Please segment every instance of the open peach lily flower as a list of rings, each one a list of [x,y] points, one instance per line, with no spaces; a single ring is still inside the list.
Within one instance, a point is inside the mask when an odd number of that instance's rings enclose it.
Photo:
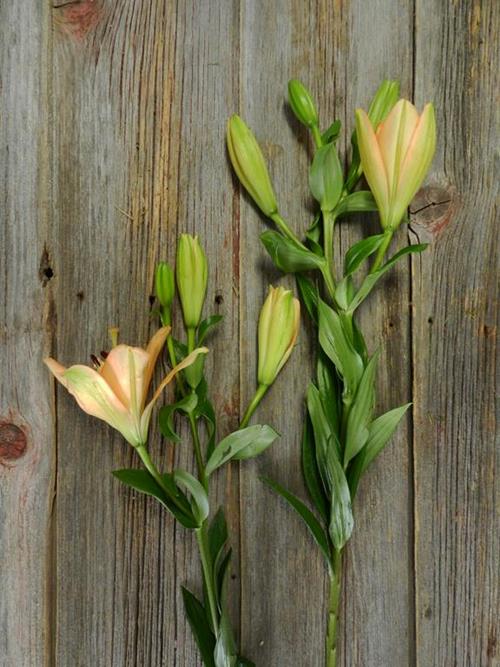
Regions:
[[[356,110],[356,129],[362,167],[379,209],[382,228],[393,231],[400,223],[408,206],[421,185],[434,155],[436,142],[436,130],[434,109],[432,104],[427,104],[421,115],[409,101],[401,99],[375,131],[367,114],[361,109]]]
[[[66,368],[52,358],[44,359],[46,364],[55,377],[75,398],[79,406],[87,413],[104,421],[121,433],[132,446],[137,447],[146,444],[152,410],[163,389],[168,385],[178,372],[192,364],[199,354],[208,353],[207,348],[197,348],[170,371],[157,388],[150,401],[146,404],[147,397],[157,359],[170,332],[170,326],[159,329],[153,336],[146,349],[121,344],[114,346],[104,361],[96,363],[96,369],[83,365],[76,365]]]

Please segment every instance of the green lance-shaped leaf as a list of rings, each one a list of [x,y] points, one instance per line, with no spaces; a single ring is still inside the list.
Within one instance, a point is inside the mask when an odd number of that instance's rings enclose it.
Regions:
[[[195,419],[202,419],[205,423],[207,434],[206,453],[209,458],[215,446],[216,430],[216,418],[214,408],[207,395],[208,389],[206,381],[204,377],[195,390],[198,397],[198,402],[194,412]]]
[[[177,470],[173,473],[175,482],[182,485],[188,490],[191,495],[191,507],[193,515],[200,527],[209,514],[209,502],[207,494],[200,482],[192,475],[188,472],[184,470]]]
[[[209,333],[216,325],[222,321],[223,317],[222,315],[212,315],[203,320],[200,324],[198,328],[197,335],[197,340],[198,346],[201,345],[206,338]]]
[[[336,433],[332,431],[331,424],[325,413],[320,393],[316,386],[311,381],[307,391],[307,406],[313,429],[314,434],[316,458],[318,469],[325,489],[329,494],[332,482],[330,471],[330,458],[341,459],[341,447]]]
[[[316,450],[313,431],[310,419],[306,417],[303,428],[302,447],[302,467],[304,480],[314,505],[317,510],[326,524],[328,523],[329,515],[329,504],[318,467],[316,455]]]
[[[231,459],[241,460],[255,457],[271,445],[278,435],[270,426],[264,425],[255,425],[239,430],[229,435],[220,442],[215,448],[206,465],[206,474],[209,475],[216,469]]]
[[[154,497],[167,509],[171,512],[178,521],[186,528],[193,529],[197,527],[198,523],[191,510],[191,505],[186,497],[175,485],[172,475],[168,474],[162,475],[162,480],[169,491],[168,495],[158,484],[148,471],[137,469],[124,469],[111,472],[113,476],[126,485],[141,493]]]
[[[324,302],[320,299],[318,303],[319,321],[319,342],[324,352],[334,364],[345,383],[344,394],[353,396],[363,372],[363,361],[347,335],[339,315]]]
[[[287,503],[294,509],[304,522],[320,549],[328,564],[331,564],[331,559],[328,538],[323,528],[318,520],[308,507],[298,498],[276,482],[263,476],[262,480],[277,493],[286,500]]]
[[[371,191],[357,191],[342,198],[336,208],[335,213],[336,217],[339,217],[350,214],[368,212],[374,212],[378,210],[377,205]]]
[[[332,480],[331,489],[331,502],[330,515],[329,534],[336,549],[341,550],[344,546],[351,536],[354,524],[349,486],[341,463],[336,457],[331,456],[329,459],[329,474]]]
[[[308,278],[300,274],[295,275],[300,298],[302,302],[305,306],[312,320],[317,324],[318,322],[318,290],[316,285]]]
[[[373,273],[367,275],[363,281],[359,289],[349,305],[349,309],[352,313],[361,304],[371,291],[379,279],[401,258],[409,254],[422,252],[426,248],[428,244],[418,244],[403,248],[392,257],[379,269]]]
[[[369,427],[369,433],[367,441],[362,449],[353,460],[349,469],[349,483],[352,497],[355,494],[361,477],[371,463],[382,450],[389,441],[394,433],[399,423],[412,403],[409,403],[392,410],[382,415],[373,421]]]
[[[374,381],[378,356],[377,352],[370,360],[367,365],[361,379],[349,412],[347,423],[345,448],[344,457],[344,467],[361,450],[367,441],[369,434],[368,427],[372,418],[375,396]]]
[[[182,586],[182,592],[185,610],[188,620],[203,661],[205,667],[216,667],[214,659],[214,653],[216,641],[213,633],[211,629],[210,624],[205,608],[199,600],[186,588]]]
[[[176,443],[180,443],[181,439],[174,429],[174,415],[177,410],[186,414],[191,414],[196,407],[198,400],[196,394],[190,393],[175,403],[161,408],[159,414],[159,425],[162,435],[166,438]]]
[[[323,266],[324,262],[323,258],[308,250],[304,247],[274,231],[269,230],[261,234],[260,238],[263,244],[275,265],[281,270],[286,273],[291,273],[307,271],[317,269]]]
[[[214,651],[214,659],[216,667],[236,667],[237,663],[237,650],[227,609],[225,607],[221,615],[219,631]]]
[[[341,389],[340,383],[334,367],[326,355],[320,349],[318,356],[316,368],[317,384],[324,412],[333,433],[339,436],[340,432]]]
[[[309,175],[309,184],[312,195],[320,205],[322,211],[334,211],[342,193],[343,183],[343,176],[342,169],[336,148],[333,143],[328,143],[317,150],[314,156]]]
[[[336,120],[322,133],[321,138],[323,144],[334,143],[338,139],[342,125],[341,120]]]
[[[379,248],[385,237],[384,233],[378,235],[370,236],[354,244],[346,253],[344,275],[348,276],[353,274],[363,262]]]

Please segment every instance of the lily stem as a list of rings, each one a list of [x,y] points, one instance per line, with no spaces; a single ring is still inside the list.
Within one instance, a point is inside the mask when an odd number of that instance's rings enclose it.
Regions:
[[[259,385],[254,395],[247,408],[240,424],[240,429],[244,428],[248,425],[249,421],[259,404],[263,398],[269,387],[268,385],[260,384]]]
[[[337,630],[339,614],[339,607],[341,583],[341,566],[342,552],[334,548],[332,556],[333,563],[330,573],[330,591],[328,613],[326,645],[326,667],[336,667],[337,661]]]
[[[218,609],[214,587],[213,565],[208,543],[207,529],[207,521],[204,521],[200,528],[196,529],[196,536],[200,557],[208,602],[210,612],[210,616],[215,636],[218,637],[219,623],[219,618]]]
[[[384,257],[391,242],[394,232],[389,229],[384,232],[384,238],[378,250],[373,264],[370,270],[370,274],[375,273],[380,267],[383,261]]]

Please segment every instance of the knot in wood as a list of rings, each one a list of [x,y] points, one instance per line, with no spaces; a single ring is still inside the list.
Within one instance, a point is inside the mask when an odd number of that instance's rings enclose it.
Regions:
[[[25,454],[27,447],[27,440],[25,432],[18,426],[9,422],[0,422],[0,459],[7,461],[11,461],[19,459]]]
[[[456,190],[451,186],[446,187],[431,185],[421,189],[416,195],[410,207],[411,221],[412,225],[421,226],[434,237],[439,236],[452,219],[456,203]]]

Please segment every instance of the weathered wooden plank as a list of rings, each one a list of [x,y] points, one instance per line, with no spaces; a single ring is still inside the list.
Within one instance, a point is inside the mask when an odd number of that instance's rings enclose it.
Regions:
[[[431,247],[414,263],[413,292],[414,311],[413,336],[415,419],[414,433],[416,537],[416,663],[420,666],[490,667],[500,665],[498,613],[500,606],[499,569],[500,537],[498,485],[498,450],[495,441],[495,408],[496,330],[498,314],[498,219],[494,212],[498,178],[495,162],[495,143],[499,118],[494,106],[498,91],[498,69],[493,65],[497,59],[500,18],[498,2],[440,3],[418,0],[416,16],[416,99],[421,104],[431,98],[437,104],[439,144],[430,186],[415,204],[412,229],[417,239],[431,241]]]
[[[293,355],[253,420],[271,424],[282,436],[257,462],[250,462],[242,468],[241,498],[242,572],[242,634],[244,651],[260,665],[294,665],[298,662],[312,666],[323,664],[324,616],[322,608],[325,571],[317,549],[297,519],[276,496],[264,488],[257,474],[265,473],[305,497],[299,464],[301,430],[304,408],[305,378],[311,377],[310,348],[307,331],[304,326]],[[284,106],[288,78],[308,73],[313,82],[315,57],[311,46],[315,41],[315,27],[320,18],[313,5],[284,0],[273,3],[242,2],[240,112],[255,132],[267,157],[282,213],[296,230],[305,230],[311,214],[306,208],[308,156],[305,144],[307,135],[299,129]],[[241,302],[242,406],[249,400],[255,388],[257,318],[269,283],[281,283],[294,288],[293,280],[282,279],[267,258],[258,236],[265,228],[261,217],[244,194],[241,199]]]
[[[342,631],[344,666],[396,667],[413,664],[414,647],[413,550],[411,427],[408,420],[400,425],[391,443],[376,461],[361,485],[354,509],[356,525],[353,539],[347,550]],[[338,26],[338,40],[345,45],[337,62],[336,68],[345,68],[345,98],[344,117],[350,133],[353,126],[353,113],[356,106],[366,108],[379,83],[386,78],[400,80],[402,96],[412,98],[412,50],[413,4],[411,0],[368,3],[356,0],[349,3],[347,22]],[[376,411],[380,414],[411,399],[410,304],[409,262],[402,262],[381,283],[361,308],[360,321],[370,352],[381,349],[377,383]],[[379,232],[379,224],[365,217],[360,225],[353,222],[341,223],[340,234],[342,251],[360,237]],[[407,227],[403,225],[396,235],[392,248],[399,248],[408,244]]]
[[[51,548],[51,505],[53,496],[55,457],[53,444],[54,420],[51,384],[42,363],[42,357],[49,352],[54,322],[52,274],[45,244],[49,220],[48,121],[47,105],[49,86],[47,75],[49,52],[47,39],[49,18],[46,4],[34,1],[23,3],[2,3],[0,10],[1,115],[0,122],[0,199],[1,203],[0,246],[1,250],[0,293],[2,297],[0,312],[0,631],[0,663],[5,667],[38,667],[50,660],[52,639],[51,591],[54,575],[54,563]]]
[[[123,341],[144,344],[152,327],[148,315],[154,265],[160,254],[161,225],[166,223],[166,201],[170,164],[169,128],[176,21],[172,3],[135,3],[123,2],[70,4],[54,10],[53,121],[53,253],[59,290],[57,301],[58,326],[57,355],[63,362],[85,361],[90,353],[109,348],[107,325],[119,325]],[[138,464],[134,455],[120,437],[80,412],[71,397],[58,391],[57,570],[57,665],[102,665],[175,664],[176,613],[174,604],[176,592],[173,521],[154,504],[125,490],[109,475],[112,469]]]
[[[238,51],[239,19],[237,2],[216,3],[205,1],[200,3],[180,3],[177,16],[173,108],[170,130],[171,134],[172,175],[176,180],[177,193],[169,191],[169,204],[176,207],[175,215],[166,215],[171,225],[163,234],[172,251],[178,235],[187,232],[199,235],[207,254],[209,265],[209,281],[205,314],[223,313],[224,321],[207,341],[210,351],[206,364],[207,377],[217,415],[220,437],[237,428],[239,417],[239,359],[238,350],[239,320],[239,228],[231,175],[227,167],[224,147],[225,123],[236,97],[239,74]],[[202,590],[196,543],[186,531],[177,529],[176,534],[176,557],[180,560],[176,571],[177,609],[177,645],[176,666],[190,667],[201,662],[185,618],[180,592],[181,581],[201,597]],[[226,515],[231,535],[232,556],[230,586],[228,594],[234,628],[239,632],[239,489],[238,468],[235,464],[214,475],[211,484],[211,503],[213,512],[220,503],[227,508]],[[177,461],[180,466],[193,471],[194,466],[189,434],[185,432],[186,442],[179,448]]]
[[[174,9],[173,3],[109,3],[78,29],[68,8],[58,16],[55,68],[58,133],[55,138],[57,207],[56,224],[59,238],[60,274],[65,283],[58,305],[61,320],[59,357],[72,360],[106,345],[105,323],[120,324],[124,340],[145,340],[148,329],[148,298],[156,259],[174,260],[177,234],[196,231],[202,237],[212,267],[207,309],[224,313],[226,320],[213,344],[207,368],[214,385],[216,406],[222,414],[222,432],[237,424],[239,379],[237,346],[231,343],[238,336],[237,283],[233,253],[238,254],[238,228],[233,225],[231,184],[223,149],[224,123],[234,96],[239,64],[233,57],[239,25],[231,5],[189,4]],[[107,471],[135,460],[121,442],[79,413],[67,396],[60,397],[58,534],[59,568],[59,659],[62,664],[155,664],[192,666],[200,660],[184,617],[179,585],[182,581],[201,593],[196,547],[190,535],[148,501],[134,498],[109,478]],[[232,509],[228,519],[235,532],[235,573],[238,561],[238,512],[236,479],[221,477],[215,486],[214,506],[228,495]],[[177,461],[184,467],[193,468],[191,448],[183,445]],[[156,442],[155,454],[172,462],[173,455]],[[101,440],[100,446],[91,449],[84,444]]]

